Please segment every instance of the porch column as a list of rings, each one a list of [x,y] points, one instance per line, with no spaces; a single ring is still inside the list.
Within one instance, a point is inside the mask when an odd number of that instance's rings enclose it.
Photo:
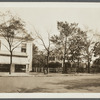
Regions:
[[[30,72],[29,71],[29,64],[26,64],[26,73]]]
[[[48,69],[48,74],[49,72],[49,67]]]
[[[36,72],[38,72],[38,68],[36,66],[35,69],[36,67]]]
[[[11,67],[11,72],[14,73],[15,71],[15,64],[12,64]]]
[[[41,67],[41,72],[43,72],[43,67]]]

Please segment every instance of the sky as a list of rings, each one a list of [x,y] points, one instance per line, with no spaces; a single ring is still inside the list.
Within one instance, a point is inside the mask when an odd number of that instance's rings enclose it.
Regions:
[[[33,3],[29,4],[25,3],[25,6],[24,3],[21,5],[14,4],[17,6],[15,6],[12,4],[11,6],[9,2],[8,7],[6,5],[0,6],[0,11],[3,12],[8,11],[8,10],[12,12],[12,14],[19,16],[20,18],[26,22],[27,28],[28,30],[34,34],[33,37],[35,37],[34,27],[40,34],[41,34],[47,46],[48,43],[47,38],[47,32],[49,32],[51,36],[55,34],[59,34],[59,31],[57,29],[57,21],[66,21],[70,23],[77,22],[75,23],[79,23],[79,27],[83,28],[86,27],[90,27],[88,28],[94,30],[94,32],[100,32],[100,3],[96,4],[81,4],[73,3],[75,4],[69,3],[58,3],[60,4],[52,3],[54,4],[44,3],[35,4]],[[37,45],[40,49],[43,49],[42,45],[41,47],[41,42],[37,40],[38,41],[35,41]],[[89,36],[91,37],[90,33]],[[0,5],[2,5],[1,2]],[[23,4],[24,6],[22,6]]]

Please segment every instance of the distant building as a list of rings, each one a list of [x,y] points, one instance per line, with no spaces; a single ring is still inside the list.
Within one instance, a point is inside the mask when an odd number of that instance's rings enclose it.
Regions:
[[[58,55],[60,56],[53,56],[55,55],[51,56],[50,54],[49,61],[52,62],[57,62],[62,63],[62,56]]]
[[[32,41],[30,40],[31,41],[23,42],[19,45],[18,46],[18,47],[14,49],[12,59],[12,70],[10,71],[15,72],[27,72],[32,70]],[[0,36],[0,69],[1,73],[2,71],[4,72],[9,71],[10,58],[10,54],[7,48],[6,47],[6,46],[9,47],[8,44],[8,43],[4,37]],[[18,41],[18,37],[16,40]]]

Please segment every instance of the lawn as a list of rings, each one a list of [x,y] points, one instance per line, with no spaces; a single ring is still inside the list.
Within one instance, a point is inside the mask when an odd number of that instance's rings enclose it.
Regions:
[[[100,74],[86,75],[70,75],[54,74],[50,74],[48,75],[39,75],[31,76],[15,77],[17,76],[10,77],[4,76],[6,77],[0,77],[0,92],[3,93],[19,93],[17,92],[22,93],[100,93]]]

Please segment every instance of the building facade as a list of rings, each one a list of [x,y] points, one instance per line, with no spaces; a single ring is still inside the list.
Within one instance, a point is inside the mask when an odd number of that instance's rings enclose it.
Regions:
[[[16,47],[13,52],[12,57],[12,65],[11,72],[28,72],[32,70],[32,41],[30,40],[31,41],[23,42]],[[8,43],[4,37],[0,36],[0,70],[1,72],[5,72],[9,71],[10,67],[9,68],[10,60],[10,53],[8,49],[6,48],[9,47]],[[20,41],[17,39],[19,38],[15,39],[16,41]]]

